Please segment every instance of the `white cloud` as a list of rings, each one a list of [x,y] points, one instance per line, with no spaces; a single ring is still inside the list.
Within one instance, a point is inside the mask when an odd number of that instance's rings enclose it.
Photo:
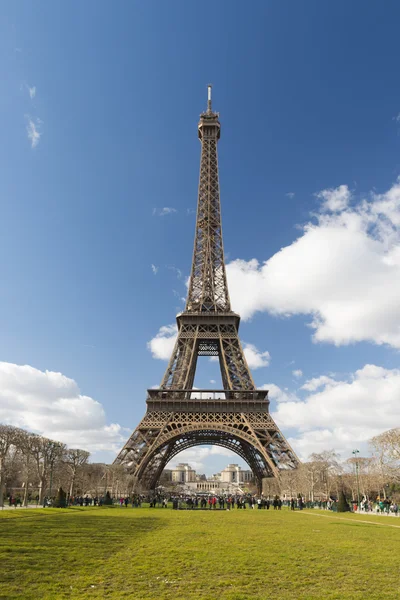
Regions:
[[[174,324],[170,324],[172,325],[162,326],[156,336],[150,340],[147,344],[148,349],[151,351],[153,358],[164,360],[169,360],[172,353],[177,336],[177,326]]]
[[[157,275],[159,268],[160,267],[158,267],[153,264],[151,264],[151,268],[153,272],[154,275]]]
[[[297,369],[292,371],[293,376],[297,378],[301,378],[303,375],[303,373],[301,369]]]
[[[22,366],[10,363],[0,362],[0,422],[20,427],[63,442],[74,447],[79,447],[92,451],[118,451],[126,440],[129,432],[117,424],[107,424],[104,410],[101,404],[92,398],[81,394],[76,382],[60,373],[48,371],[44,372],[28,365]]]
[[[181,279],[183,274],[181,270],[173,265],[168,265],[167,268],[175,273],[177,278],[180,279]]]
[[[31,143],[31,147],[34,148],[39,144],[40,138],[42,134],[39,130],[40,126],[43,122],[39,119],[33,120],[27,116],[28,122],[26,129],[28,137]]]
[[[295,197],[295,193],[293,192],[289,192],[285,194],[289,199],[293,199]]]
[[[152,214],[154,215],[152,216],[164,216],[178,212],[177,209],[176,209],[172,207],[165,207],[161,208],[153,208]]]
[[[216,380],[213,379],[211,380],[210,381],[211,384],[216,384]]]
[[[27,91],[31,100],[32,100],[35,98],[36,94],[36,86],[29,86],[26,82],[22,82],[20,86],[20,90],[24,92]]]
[[[306,457],[312,452],[333,448],[345,456],[349,454],[353,448],[367,443],[370,438],[400,423],[400,369],[387,369],[374,365],[366,365],[352,374],[347,381],[332,380],[328,376],[320,386],[322,377],[314,380],[315,384],[307,386],[309,390],[320,388],[303,400],[280,402],[273,416],[280,427],[295,429],[298,433],[289,439],[294,448],[302,457]]]
[[[270,384],[265,384],[257,388],[263,390],[268,390],[268,399],[276,401],[277,403],[286,402],[296,402],[301,400],[294,394],[281,389],[280,387],[272,383],[268,383]]]
[[[315,391],[322,386],[335,385],[337,384],[337,381],[330,377],[323,375],[322,376],[305,381],[307,382],[300,388],[307,391]]]
[[[243,343],[243,349],[248,365],[250,369],[256,369],[268,366],[270,361],[270,355],[268,351],[261,352],[255,345],[248,343]]]
[[[297,438],[293,437],[288,437],[287,439],[289,443],[301,460],[306,461],[312,453],[320,453],[329,450],[341,450],[338,452],[345,460],[350,454],[353,440],[347,440],[347,444],[343,446],[343,441],[338,439],[337,434],[328,429],[319,429],[308,432],[306,436],[305,435]]]
[[[398,180],[386,193],[372,196],[370,200],[362,200],[351,208],[344,208],[341,212],[327,213],[323,210],[317,217],[317,222],[311,222],[305,225],[302,235],[290,245],[282,249],[262,265],[255,259],[248,261],[237,259],[226,266],[233,307],[246,321],[259,311],[266,311],[272,314],[286,316],[300,314],[312,316],[310,325],[314,330],[314,341],[330,342],[339,345],[363,341],[371,341],[377,344],[388,344],[400,349],[400,184]],[[332,202],[337,207],[347,199],[347,186],[340,186],[339,190],[346,188],[335,197],[326,195],[326,202]]]
[[[336,188],[326,189],[321,191],[316,194],[316,197],[324,201],[322,205],[323,210],[331,211],[333,212],[342,211],[347,208],[349,201],[351,197],[351,193],[347,185],[341,185]]]

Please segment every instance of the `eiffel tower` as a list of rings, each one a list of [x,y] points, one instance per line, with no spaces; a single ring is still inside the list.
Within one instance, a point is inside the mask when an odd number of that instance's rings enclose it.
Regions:
[[[113,464],[123,464],[133,476],[135,484],[146,490],[154,489],[167,463],[182,450],[198,445],[217,445],[230,449],[247,462],[255,477],[260,491],[263,477],[278,477],[281,469],[297,468],[299,461],[269,413],[268,391],[256,389],[238,335],[240,316],[231,310],[224,259],[221,219],[217,146],[221,130],[219,114],[212,110],[211,86],[208,86],[207,110],[199,116],[198,134],[201,144],[201,157],[196,226],[192,268],[185,311],[177,315],[178,335],[173,352],[159,389],[148,389],[146,414],[116,458]],[[218,356],[223,386],[222,390],[194,390],[193,386],[198,356]]]

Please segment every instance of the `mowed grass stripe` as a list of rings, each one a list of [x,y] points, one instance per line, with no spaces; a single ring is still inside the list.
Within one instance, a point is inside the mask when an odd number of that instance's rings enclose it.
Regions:
[[[400,573],[398,563],[400,552],[400,532],[393,528],[371,527],[369,523],[356,522],[327,515],[324,519],[310,513],[304,519],[298,512],[265,510],[205,511],[176,511],[161,509],[90,508],[61,511],[56,509],[32,510],[7,516],[6,510],[0,516],[0,598],[111,598],[195,600],[265,600],[270,598],[293,599],[331,599],[400,598]]]

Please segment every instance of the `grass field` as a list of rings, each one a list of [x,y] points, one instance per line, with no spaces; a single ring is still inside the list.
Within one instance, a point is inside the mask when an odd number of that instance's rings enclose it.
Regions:
[[[77,507],[70,509],[50,509],[6,511],[0,513],[0,598],[52,599],[78,598],[206,600],[327,599],[400,599],[400,518],[336,515],[322,511],[292,512],[288,510],[174,511],[170,509]]]

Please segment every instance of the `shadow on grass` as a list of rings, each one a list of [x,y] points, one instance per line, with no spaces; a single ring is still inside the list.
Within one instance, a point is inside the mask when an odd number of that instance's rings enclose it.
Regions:
[[[13,547],[25,544],[31,546],[36,542],[48,538],[50,546],[53,540],[48,536],[53,533],[62,534],[65,541],[69,536],[91,531],[94,537],[102,533],[125,536],[139,535],[144,532],[155,531],[165,526],[163,520],[154,516],[142,516],[133,519],[131,514],[118,514],[114,511],[110,516],[103,514],[98,514],[81,509],[82,513],[79,509],[73,513],[67,510],[55,509],[45,513],[44,512],[34,515],[22,516],[18,519],[5,519],[0,521],[1,536],[0,541],[0,552],[9,541]],[[89,538],[86,543],[91,543]],[[31,538],[34,533],[35,538]],[[82,517],[84,512],[84,520]]]
[[[59,508],[49,507],[45,508],[41,507],[29,509],[23,509],[8,511],[0,511],[0,528],[2,523],[8,520],[29,519],[37,519],[41,517],[47,518],[52,516],[69,515],[73,515],[80,512],[85,513],[116,509],[120,507],[108,506],[84,507],[76,506],[72,506],[67,508]]]
[[[37,514],[35,518],[6,519],[2,521],[0,540],[1,587],[0,600],[3,592],[7,592],[6,598],[27,598],[23,588],[29,589],[29,597],[44,597],[49,593],[55,598],[65,597],[59,594],[72,584],[80,580],[90,579],[94,574],[104,569],[109,561],[130,552],[131,546],[140,546],[144,537],[165,527],[163,520],[154,516],[141,516],[137,518],[113,510],[100,512],[83,510],[86,516],[82,519],[82,513],[79,509],[73,513],[60,510],[55,513]]]

